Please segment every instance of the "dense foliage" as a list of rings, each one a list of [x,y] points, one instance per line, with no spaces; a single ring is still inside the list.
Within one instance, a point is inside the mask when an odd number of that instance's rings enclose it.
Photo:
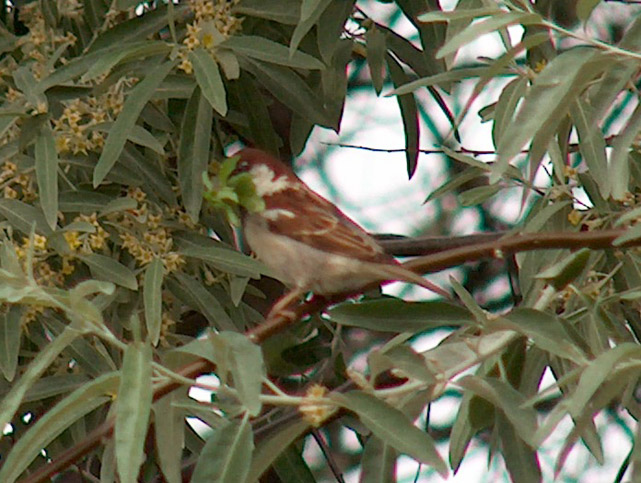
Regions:
[[[595,417],[609,410],[635,421],[641,414],[637,387],[641,369],[641,263],[638,252],[641,181],[639,135],[641,119],[637,81],[641,60],[641,20],[636,9],[604,36],[587,33],[605,25],[593,12],[599,1],[460,0],[453,11],[442,11],[436,0],[357,1],[341,0],[194,0],[174,2],[127,0],[44,0],[4,2],[0,18],[0,301],[0,428],[0,482],[45,480],[51,467],[64,482],[72,472],[89,481],[256,481],[304,481],[357,468],[363,481],[393,481],[399,454],[405,454],[443,475],[462,466],[470,441],[485,440],[515,481],[540,481],[545,470],[536,452],[567,415],[573,423],[554,464],[559,472],[574,445],[583,444],[599,463],[605,456]],[[420,259],[415,266],[436,270],[493,254],[497,270],[510,270],[516,285],[508,308],[499,314],[488,311],[473,298],[485,283],[451,282],[460,304],[404,301],[374,293],[318,312],[268,338],[260,328],[269,305],[282,290],[258,261],[238,250],[232,220],[246,186],[230,179],[224,159],[228,148],[239,141],[288,158],[301,153],[314,125],[339,131],[350,71],[367,63],[369,75],[359,78],[378,94],[394,89],[403,123],[408,176],[413,176],[419,161],[423,94],[433,98],[453,127],[441,150],[452,168],[448,180],[429,200],[453,197],[467,206],[482,205],[518,188],[526,217],[502,239]],[[487,164],[456,144],[465,134],[456,129],[476,99],[492,87],[499,95],[478,113],[493,126],[494,162]],[[437,438],[449,441],[449,459],[434,440],[426,409],[450,390],[461,398],[454,424]],[[489,32],[501,39],[503,54],[464,65],[455,63],[455,53]],[[419,335],[446,328],[451,334],[433,349],[420,352],[411,345]],[[619,474],[638,479],[640,453],[631,443]],[[313,437],[325,451],[327,462],[305,460],[302,446]],[[474,82],[473,92],[453,109],[450,95],[461,81]],[[359,450],[346,457],[338,441],[344,433],[356,434]],[[211,391],[211,402],[201,403],[188,396],[193,385]],[[360,373],[351,366],[353,356],[366,349],[368,368]],[[403,16],[414,33],[404,37],[391,27]],[[367,14],[380,7],[394,12],[386,22]],[[515,233],[528,233],[527,243],[509,244]]]

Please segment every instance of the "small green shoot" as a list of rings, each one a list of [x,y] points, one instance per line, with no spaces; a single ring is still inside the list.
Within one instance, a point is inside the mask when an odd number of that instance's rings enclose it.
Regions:
[[[257,193],[250,174],[245,172],[234,174],[237,164],[240,159],[238,155],[223,160],[217,167],[217,171],[211,178],[206,171],[202,173],[205,189],[204,198],[215,208],[223,210],[230,223],[234,226],[240,226],[240,209],[243,208],[250,212],[259,212],[265,209],[264,201]]]

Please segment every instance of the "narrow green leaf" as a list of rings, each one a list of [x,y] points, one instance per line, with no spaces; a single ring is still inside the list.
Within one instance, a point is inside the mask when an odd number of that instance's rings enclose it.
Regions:
[[[317,483],[317,481],[302,455],[302,450],[290,444],[275,460],[271,466],[280,479],[280,483]]]
[[[39,234],[49,235],[52,231],[42,211],[36,207],[23,202],[19,200],[5,198],[0,200],[0,215],[4,216],[12,227],[28,236],[35,224],[35,231]]]
[[[519,483],[538,483],[542,481],[540,465],[536,454],[536,450],[524,442],[523,435],[516,427],[507,422],[505,416],[500,413],[495,416],[496,424],[496,430],[501,442],[501,452],[512,481],[519,481]]]
[[[290,67],[314,70],[324,69],[325,65],[321,61],[310,55],[296,50],[291,56],[288,47],[263,37],[250,35],[235,35],[230,37],[218,46],[227,48],[240,55],[263,61]]]
[[[494,121],[492,127],[492,139],[495,146],[498,146],[502,138],[508,127],[513,121],[514,116],[517,111],[517,105],[526,93],[528,82],[527,76],[522,76],[514,79],[504,87],[499,97],[494,112]]]
[[[290,56],[297,50],[300,43],[303,38],[311,29],[316,23],[324,11],[330,4],[332,0],[303,0],[300,9],[300,17],[290,41]]]
[[[324,11],[317,22],[316,35],[316,42],[321,59],[327,64],[331,64],[338,46],[342,41],[343,33],[346,23],[354,11],[354,7],[356,0],[347,0],[340,2],[331,2],[327,9]],[[351,38],[348,42],[352,43]]]
[[[174,74],[169,74],[156,90],[153,99],[157,100],[170,99],[190,99],[194,89],[197,85],[193,77],[189,76]]]
[[[210,53],[206,50],[202,48],[197,48],[189,53],[189,59],[192,63],[197,82],[201,89],[202,93],[209,102],[212,108],[224,117],[227,112],[226,90],[221,77],[218,65]]]
[[[10,422],[21,403],[26,392],[39,378],[46,369],[54,362],[61,352],[71,344],[75,338],[81,335],[81,331],[76,326],[67,326],[53,341],[45,346],[29,364],[29,365],[18,381],[13,384],[11,389],[7,395],[0,401],[0,427],[4,428],[6,424]]]
[[[195,483],[236,483],[245,481],[249,471],[253,449],[253,441],[251,427],[247,418],[243,418],[240,422],[230,421],[220,427],[215,429],[207,441],[197,461],[191,481]]]
[[[641,225],[634,225],[626,230],[623,234],[615,239],[612,243],[613,246],[617,247],[641,238]]]
[[[167,483],[178,483],[182,482],[181,471],[181,461],[184,443],[185,419],[183,410],[175,406],[178,396],[179,391],[174,391],[157,401],[153,406],[154,416],[155,440],[158,453],[158,462]]]
[[[578,419],[584,417],[586,409],[597,390],[608,380],[616,376],[616,365],[623,361],[638,360],[641,355],[641,349],[636,343],[626,342],[607,350],[591,361],[587,367],[582,373],[575,391],[562,403],[572,417]]]
[[[386,40],[386,36],[381,32],[382,31],[374,26],[366,33],[367,59],[373,86],[378,96],[382,90],[385,76],[384,70],[385,66]]]
[[[116,468],[115,445],[113,438],[110,438],[104,445],[104,449],[100,455],[101,459],[100,472],[100,482],[117,482]]]
[[[123,483],[137,483],[139,469],[144,460],[144,448],[152,402],[152,370],[151,365],[152,353],[151,346],[139,342],[129,343],[124,353],[122,371],[116,404],[116,419],[114,433],[116,458],[118,473]]]
[[[473,392],[477,395],[488,401],[495,407],[501,410],[506,416],[514,428],[515,432],[534,449],[536,449],[536,443],[531,439],[537,429],[536,413],[534,409],[524,405],[525,397],[506,382],[490,377],[466,376],[458,381],[462,387]]]
[[[72,191],[64,191],[59,194],[59,208],[63,213],[72,212],[89,213],[101,210],[113,200],[110,196],[98,192],[85,190],[76,190]]]
[[[263,0],[244,0],[232,8],[232,13],[237,14],[251,16],[271,20],[288,25],[296,25],[300,17],[300,8],[301,4],[300,0],[270,0],[268,3]]]
[[[501,186],[497,183],[488,185],[472,188],[463,192],[458,195],[459,202],[465,207],[474,206],[484,202],[495,195],[501,190]]]
[[[556,316],[529,308],[517,308],[496,321],[497,325],[507,323],[508,328],[516,331],[532,339],[537,346],[542,349],[560,357],[572,360],[580,363],[585,361],[585,356],[572,339],[561,322]]]
[[[230,372],[233,378],[233,384],[237,391],[240,400],[247,409],[251,417],[259,414],[261,407],[260,397],[263,379],[266,375],[261,348],[249,341],[246,336],[237,332],[226,331],[210,336],[217,354],[218,366],[220,373]],[[227,377],[221,374],[221,378],[226,381]]]
[[[309,429],[309,423],[300,420],[290,424],[281,426],[278,430],[264,440],[260,441],[254,452],[249,472],[245,481],[247,483],[252,483],[258,479],[281,453]]]
[[[237,107],[247,118],[251,137],[257,146],[274,155],[278,155],[279,146],[283,143],[276,133],[272,124],[265,96],[257,88],[256,83],[249,74],[243,73],[240,78],[230,85],[230,93],[235,99],[234,103]]]
[[[104,179],[118,159],[133,128],[142,110],[153,94],[156,89],[175,65],[175,60],[161,64],[154,69],[140,82],[133,88],[127,97],[122,110],[113,125],[107,138],[98,162],[95,167],[93,177],[93,186],[97,187]]]
[[[167,26],[169,20],[168,9],[167,5],[162,5],[150,10],[147,10],[141,15],[136,16],[119,23],[100,34],[91,44],[90,47],[92,53],[104,48],[116,45],[120,49],[123,45],[127,45],[133,42],[142,41],[146,39],[151,35],[158,33]],[[189,6],[186,4],[177,4],[172,6],[174,12],[174,16],[180,17],[188,12]],[[102,16],[99,20],[101,24],[105,21]]]
[[[536,77],[530,90],[525,97],[515,118],[507,127],[498,145],[499,159],[492,168],[490,183],[496,183],[508,167],[509,163],[520,151],[531,138],[537,136],[537,141],[546,147],[550,139],[559,123],[568,111],[573,99],[579,96],[583,87],[593,78],[583,69],[590,70],[594,67],[588,64],[598,59],[597,54],[593,49],[581,47],[569,50],[552,60],[540,74]]]
[[[13,71],[13,77],[16,87],[24,94],[25,98],[32,108],[37,109],[38,112],[47,112],[48,108],[48,104],[47,97],[45,96],[42,84],[36,80],[29,66],[22,65]]]
[[[576,6],[576,13],[578,18],[584,23],[588,20],[591,14],[594,9],[602,0],[578,0]]]
[[[143,290],[143,297],[145,318],[145,322],[151,343],[155,346],[158,344],[162,322],[162,286],[164,274],[163,262],[159,258],[155,258],[147,267],[145,272]]]
[[[62,375],[46,376],[42,377],[28,390],[23,399],[23,403],[45,399],[61,395],[62,394],[69,393],[78,388],[90,380],[87,374],[66,374]]]
[[[139,58],[143,58],[170,52],[171,48],[171,44],[160,41],[153,41],[148,40],[140,42],[135,42],[123,45],[117,49],[112,50],[97,58],[95,62],[80,79],[83,83],[97,78],[108,73],[121,62],[133,60]]]
[[[368,357],[368,362],[372,376],[391,369],[399,369],[405,376],[428,383],[435,383],[435,376],[428,366],[424,357],[413,350],[410,346],[404,345],[399,345],[386,350],[376,350],[371,352]]]
[[[114,258],[94,253],[86,255],[79,255],[78,258],[89,266],[93,276],[101,280],[108,281],[132,290],[137,290],[138,284],[134,272]]]
[[[480,7],[482,8],[458,9],[447,11],[431,11],[418,16],[418,20],[422,22],[427,23],[458,20],[467,19],[471,21],[478,18],[496,15],[505,13],[505,11],[497,8],[498,7]]]
[[[17,367],[21,336],[21,325],[22,307],[18,305],[11,305],[7,311],[0,316],[0,369],[7,381],[12,382],[15,376]]]
[[[222,49],[218,49],[216,52],[217,61],[222,69],[224,75],[226,79],[231,80],[237,80],[240,76],[240,64],[238,58],[236,54],[230,50]]]
[[[219,270],[232,273],[239,276],[247,276],[253,278],[258,278],[259,274],[269,274],[270,272],[263,264],[252,258],[242,253],[227,247],[212,238],[189,233],[189,236],[178,234],[174,237],[181,254],[185,256],[199,259],[208,263]]]
[[[436,450],[435,443],[427,433],[417,428],[402,412],[370,394],[359,391],[351,391],[344,394],[332,393],[331,398],[340,405],[357,414],[362,422],[371,430],[374,435],[400,452],[404,453],[421,462],[431,465],[444,479],[448,474],[448,468]]]
[[[610,158],[610,169],[608,174],[608,178],[610,182],[611,194],[615,200],[623,200],[625,196],[630,190],[629,185],[630,179],[629,152],[634,141],[641,127],[641,105],[637,105],[624,127],[614,139],[612,152]]]
[[[599,192],[604,199],[609,198],[610,186],[608,172],[608,165],[606,153],[606,143],[602,132],[593,114],[593,110],[585,98],[579,98],[572,106],[570,112],[578,134],[580,151],[588,167],[591,174],[599,187]]]
[[[38,186],[40,205],[49,226],[53,231],[57,225],[58,203],[58,157],[55,145],[55,140],[52,131],[46,123],[36,138],[35,145],[35,164],[36,178]]]
[[[397,96],[397,101],[399,106],[404,127],[405,141],[405,149],[408,177],[411,178],[416,170],[419,153],[419,144],[420,132],[418,114],[418,107],[414,95],[408,94]],[[409,79],[401,66],[395,58],[388,54],[386,58],[390,76],[395,87],[406,84]]]
[[[181,128],[181,134],[178,155],[178,174],[184,206],[187,212],[194,221],[198,221],[200,209],[202,205],[204,188],[202,175],[207,169],[210,158],[210,148],[212,132],[213,115],[211,106],[205,98],[200,89],[195,89],[186,107]]]
[[[246,290],[249,279],[249,277],[233,276],[230,281],[230,297],[234,305],[237,306],[239,305]]]
[[[590,259],[591,250],[583,248],[575,252],[537,275],[536,278],[545,280],[552,285],[557,290],[563,290],[568,284],[572,282],[583,273]]]
[[[425,201],[425,203],[435,200],[447,195],[457,192],[459,188],[473,180],[483,177],[486,171],[475,167],[471,167],[463,170],[458,173],[451,176],[440,186],[436,189],[432,191]]]
[[[449,457],[450,465],[454,472],[457,472],[464,457],[470,442],[476,431],[470,422],[470,402],[473,397],[472,392],[465,392],[463,396],[451,430],[449,449]]]
[[[367,441],[364,447],[362,455],[361,466],[360,483],[387,483],[395,480],[397,453],[392,446],[372,434]]]
[[[0,470],[0,481],[7,482],[14,482],[54,439],[58,437],[63,431],[95,409],[110,401],[117,387],[118,381],[118,375],[114,373],[109,373],[85,384],[66,397],[38,419],[20,438],[6,458]]]
[[[436,57],[441,58],[457,52],[460,48],[484,35],[509,26],[517,24],[525,25],[541,23],[543,19],[538,14],[522,12],[508,12],[500,14],[496,14],[485,20],[471,24],[465,29],[454,36],[444,45],[438,51]]]
[[[143,127],[135,124],[127,134],[127,139],[135,144],[147,147],[160,154],[163,155],[165,154],[163,145],[159,142],[157,138]],[[103,132],[109,133],[111,130],[114,123],[110,122],[106,122],[95,126],[93,129]]]
[[[102,217],[112,213],[118,213],[130,210],[137,209],[138,203],[135,199],[127,197],[122,197],[120,198],[115,198],[110,201],[100,209],[99,214]],[[70,225],[67,225],[66,229],[71,230]],[[89,224],[90,228],[94,226]]]
[[[386,96],[391,96],[408,94],[417,90],[422,87],[426,87],[435,86],[450,82],[458,82],[465,79],[472,79],[480,76],[487,71],[487,67],[465,67],[457,69],[453,69],[449,71],[424,77],[402,85],[390,91]]]
[[[116,370],[117,368],[109,354],[102,350],[105,347],[97,340],[90,340],[86,338],[79,337],[74,340],[65,348],[63,352],[65,356],[76,361],[79,367],[87,374],[92,377],[97,377],[102,374]],[[68,324],[57,318],[49,317],[43,319],[46,325],[46,329],[55,335],[62,334],[68,325]],[[87,330],[94,329],[80,313],[79,316],[72,319],[74,324]],[[85,303],[92,303],[90,300],[85,299]]]
[[[197,308],[209,321],[212,325],[220,330],[229,330],[233,331],[237,330],[236,326],[214,295],[208,290],[198,281],[190,276],[180,273],[176,273],[175,276],[184,289],[188,291],[193,299],[197,304]]]
[[[325,110],[316,93],[291,69],[276,65],[265,63],[244,57],[243,66],[253,74],[259,83],[263,84],[277,99],[305,119],[315,124],[325,126],[331,124],[327,118]]]
[[[359,327],[378,331],[401,332],[420,332],[431,328],[466,325],[473,321],[469,312],[462,307],[438,301],[416,302],[409,302],[398,299],[386,298],[377,300],[370,300],[358,303],[346,302],[330,308],[327,312],[331,320],[342,325]]]

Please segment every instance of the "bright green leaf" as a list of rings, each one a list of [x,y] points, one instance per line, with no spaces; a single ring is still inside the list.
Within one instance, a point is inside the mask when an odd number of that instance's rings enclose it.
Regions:
[[[325,68],[325,66],[321,61],[310,55],[296,50],[291,56],[288,47],[263,37],[251,35],[233,35],[226,40],[218,47],[224,47],[229,49],[240,55],[263,61],[290,67],[296,68],[316,70]]]
[[[13,305],[0,315],[0,369],[7,381],[12,382],[15,376],[18,363],[18,356],[20,347],[21,335],[21,318],[23,311],[21,306],[17,305]]]
[[[79,255],[78,258],[88,265],[94,277],[103,280],[108,281],[132,290],[137,290],[138,284],[134,272],[114,258],[94,253],[84,255]]]
[[[220,427],[215,429],[213,433],[208,439],[199,457],[191,479],[192,483],[236,483],[245,481],[249,471],[253,449],[253,441],[251,427],[247,418],[245,418],[239,422],[230,421]]]
[[[145,272],[143,290],[143,296],[145,319],[146,326],[151,342],[154,346],[158,344],[162,322],[162,286],[164,274],[164,269],[162,259],[155,258],[147,267]]]
[[[139,468],[144,461],[144,448],[152,402],[152,370],[151,366],[152,356],[151,346],[137,342],[133,342],[128,345],[124,353],[122,371],[116,404],[116,419],[114,433],[116,458],[118,473],[123,483],[134,483],[138,481]]]
[[[448,476],[448,468],[436,450],[435,443],[427,433],[417,428],[402,412],[370,394],[359,391],[351,391],[344,394],[332,393],[331,398],[342,406],[358,415],[360,419],[372,432],[376,436],[400,452],[404,453],[421,462],[432,466],[443,477]]]
[[[185,208],[187,212],[194,221],[198,220],[203,198],[203,174],[207,169],[210,158],[210,149],[212,133],[213,114],[211,106],[205,98],[200,89],[196,89],[187,104],[182,123],[180,141],[178,152],[178,175]]]
[[[470,313],[462,307],[438,301],[416,302],[409,302],[392,298],[384,298],[384,299],[365,301],[358,303],[346,302],[330,308],[327,312],[331,320],[342,325],[359,327],[378,331],[401,332],[418,332],[436,327],[459,326],[469,324],[472,320]]]
[[[35,143],[35,164],[36,178],[38,185],[40,205],[49,226],[53,231],[57,225],[58,205],[58,158],[53,133],[48,125],[41,129]]]
[[[255,416],[260,412],[261,404],[259,397],[261,393],[263,378],[266,376],[261,348],[249,341],[245,335],[235,332],[226,331],[211,336],[211,340],[217,354],[217,363],[221,376],[225,382],[228,378],[224,373],[230,373],[233,377],[233,385],[237,391],[239,399],[247,409],[250,415]]]
[[[212,56],[206,49],[198,48],[189,53],[189,59],[192,63],[196,79],[201,89],[202,93],[214,110],[223,116],[227,113],[227,108],[226,92],[217,63]]]

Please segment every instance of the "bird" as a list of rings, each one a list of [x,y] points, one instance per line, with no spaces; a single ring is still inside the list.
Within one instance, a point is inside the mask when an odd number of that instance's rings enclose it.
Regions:
[[[245,148],[234,155],[238,157],[235,173],[249,173],[255,187],[256,194],[264,200],[264,209],[260,211],[243,210],[241,221],[245,240],[255,255],[291,290],[274,304],[268,316],[282,312],[306,293],[327,297],[341,293],[355,293],[371,284],[389,281],[401,281],[419,285],[446,298],[451,298],[446,291],[414,272],[404,267],[392,256],[385,252],[381,245],[360,226],[335,205],[312,190],[285,163],[264,151],[256,148]]]

